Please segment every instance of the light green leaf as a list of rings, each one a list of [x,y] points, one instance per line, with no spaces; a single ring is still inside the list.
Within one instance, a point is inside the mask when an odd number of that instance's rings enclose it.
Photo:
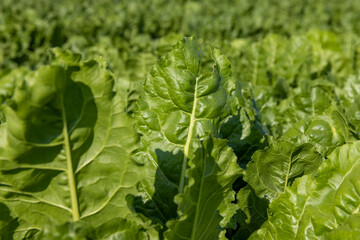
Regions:
[[[152,239],[156,240],[158,238],[153,234],[149,239],[149,235],[145,228],[138,224],[133,221],[115,217],[111,220],[101,225],[96,229],[93,229],[91,225],[83,221],[72,222],[68,222],[64,224],[60,225],[52,224],[46,224],[38,239],[45,240],[49,239],[56,240],[91,240],[95,239],[108,240],[119,239],[125,240],[129,239],[134,240],[148,240]]]
[[[336,149],[320,167],[315,176],[305,176],[296,180],[292,186],[286,189],[285,193],[281,195],[270,204],[270,213],[268,221],[264,223],[261,229],[252,235],[249,239],[325,239],[326,235],[346,224],[353,215],[358,215],[360,206],[360,180],[358,176],[360,169],[360,141],[357,141],[352,144],[346,144]]]
[[[299,177],[306,174],[310,174],[315,172],[322,161],[321,155],[309,144],[294,145],[293,143],[286,141],[277,143],[265,150],[259,150],[253,154],[253,161],[249,162],[244,179],[245,181],[249,183],[254,190],[257,196],[261,198],[266,198],[271,201],[286,190],[287,187],[291,185],[295,178]]]
[[[165,234],[166,238],[172,240],[181,239],[204,240],[218,238],[221,230],[220,225],[222,218],[219,213],[219,209],[225,200],[230,203],[232,199],[227,198],[227,195],[232,192],[232,184],[242,172],[240,168],[237,164],[236,157],[232,151],[227,145],[226,140],[221,140],[212,138],[204,140],[201,146],[195,153],[193,158],[189,160],[190,169],[187,170],[187,176],[189,180],[188,184],[185,188],[183,194],[177,195],[175,200],[178,206],[179,219],[170,221],[168,224],[169,229]]]
[[[340,99],[341,102],[343,103],[350,120],[353,125],[354,125],[358,135],[360,134],[360,78],[359,76],[355,76],[351,75],[353,76],[348,76],[343,85],[338,86],[335,90]]]
[[[176,210],[177,206],[173,201],[175,194],[183,193],[187,182],[185,174],[188,164],[188,159],[193,159],[195,150],[201,146],[198,141],[210,135],[218,136],[222,120],[231,115],[236,106],[235,98],[231,95],[235,88],[235,84],[231,76],[230,64],[220,51],[193,38],[186,38],[174,46],[172,51],[160,60],[154,67],[146,79],[144,87],[145,91],[138,101],[138,108],[136,112],[137,128],[142,135],[143,149],[135,154],[134,158],[145,162],[148,166],[148,173],[139,186],[139,190],[143,195],[136,199],[137,204],[136,209],[156,222],[164,224],[168,220],[177,216]]]
[[[29,74],[15,92],[11,100],[4,108],[8,120],[4,128],[6,138],[1,142],[0,155],[0,201],[6,205],[10,212],[10,216],[16,219],[18,226],[15,231],[14,239],[20,239],[30,232],[37,233],[47,222],[53,222],[58,226],[66,222],[82,220],[94,228],[114,218],[130,216],[131,212],[127,206],[126,195],[136,193],[135,185],[142,176],[141,164],[130,160],[130,155],[137,147],[138,136],[133,130],[133,120],[124,112],[125,100],[113,91],[114,80],[112,74],[106,69],[106,63],[102,60],[81,61],[76,55],[58,50],[57,63],[43,67],[33,74]],[[69,62],[69,57],[77,60]]]
[[[347,240],[359,240],[360,238],[360,214],[356,212],[356,214],[351,215],[344,224],[343,224],[335,230],[329,233],[326,237],[326,239],[333,240],[343,239],[345,235]]]
[[[18,81],[23,79],[27,72],[31,71],[30,70],[24,67],[25,68],[17,68],[9,71],[1,72],[0,73],[0,104],[2,104],[12,96],[14,92],[14,90]],[[0,110],[0,124],[6,122],[6,117],[2,110]]]
[[[344,111],[339,104],[335,103],[332,88],[332,84],[327,84],[322,82],[318,82],[296,90],[295,94],[284,102],[286,105],[285,116],[279,121],[283,121],[282,127],[289,129],[281,136],[280,140],[267,149],[255,152],[252,157],[253,160],[248,164],[246,172],[245,179],[251,186],[259,197],[266,197],[271,201],[284,192],[287,187],[291,185],[295,178],[308,174],[313,174],[326,156],[332,152],[335,148],[353,140],[351,125]],[[282,116],[278,113],[278,118]]]
[[[49,224],[45,225],[43,230],[39,236],[38,239],[43,240],[49,239],[58,240],[79,240],[94,239],[95,235],[93,229],[86,222],[80,221],[76,221],[78,222],[70,222],[60,225],[61,226],[52,224],[54,225]]]

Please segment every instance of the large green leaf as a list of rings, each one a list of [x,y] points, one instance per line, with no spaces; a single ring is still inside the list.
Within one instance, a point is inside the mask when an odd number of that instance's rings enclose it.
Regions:
[[[218,137],[221,121],[232,114],[236,99],[231,95],[235,88],[235,84],[231,76],[230,64],[220,51],[193,38],[186,38],[174,46],[172,51],[160,60],[154,67],[146,79],[144,87],[145,91],[138,101],[138,108],[136,112],[137,128],[142,135],[142,150],[133,156],[145,162],[148,166],[148,172],[146,177],[139,186],[139,190],[142,194],[141,199],[137,198],[137,210],[154,220],[163,224],[168,220],[177,216],[176,210],[177,206],[173,201],[175,194],[182,194],[187,181],[185,176],[188,159],[193,159],[195,150],[201,146],[198,141],[210,135]],[[145,203],[141,204],[143,199]]]
[[[238,165],[236,157],[229,146],[227,146],[226,140],[212,139],[205,139],[200,148],[196,150],[193,158],[189,161],[190,169],[188,169],[186,175],[189,180],[188,184],[185,188],[183,194],[177,195],[175,200],[179,207],[178,211],[180,218],[176,220],[172,220],[168,224],[169,229],[165,234],[167,238],[172,240],[181,239],[201,240],[214,239],[218,239],[221,230],[220,225],[222,218],[220,214],[220,209],[222,202],[232,200],[226,198],[228,194],[232,192],[232,184],[240,175],[242,171]]]
[[[268,199],[271,201],[286,190],[287,187],[291,185],[295,178],[299,177],[305,174],[310,174],[316,171],[322,161],[322,157],[311,144],[305,144],[295,145],[294,143],[286,141],[282,141],[277,143],[265,150],[259,150],[253,154],[253,161],[248,163],[245,178],[243,179],[249,183],[259,197]]]
[[[346,222],[336,229],[328,234],[325,239],[334,240],[343,239],[346,235],[346,239],[353,240],[359,240],[360,238],[360,214],[358,213],[352,215],[348,218]]]
[[[253,234],[249,239],[325,239],[326,235],[335,230],[339,230],[348,228],[350,219],[355,215],[358,215],[360,206],[360,180],[358,176],[360,169],[360,142],[357,141],[337,148],[320,167],[315,176],[305,176],[296,180],[292,186],[286,189],[285,193],[281,195],[270,204],[270,212],[268,221],[264,223],[260,230]]]
[[[135,185],[142,176],[141,164],[130,160],[130,155],[137,147],[138,136],[133,130],[133,121],[124,111],[127,101],[113,91],[114,80],[112,74],[107,69],[106,63],[102,60],[81,61],[81,55],[55,50],[58,57],[52,65],[46,66],[26,76],[25,80],[17,87],[13,96],[4,107],[8,121],[2,129],[4,133],[0,148],[0,200],[9,210],[11,217],[15,218],[18,226],[14,231],[14,238],[18,239],[35,234],[51,221],[56,225],[62,225],[66,222],[82,220],[88,223],[91,227],[96,228],[116,218],[130,216],[131,212],[127,206],[126,195],[136,193]]]
[[[295,144],[299,144],[310,143],[322,156],[326,156],[332,152],[335,148],[344,144],[347,142],[354,140],[354,136],[352,134],[352,130],[351,123],[342,109],[338,106],[332,106],[321,114],[315,115],[311,117],[305,118],[296,123],[282,136],[282,140],[292,141]]]

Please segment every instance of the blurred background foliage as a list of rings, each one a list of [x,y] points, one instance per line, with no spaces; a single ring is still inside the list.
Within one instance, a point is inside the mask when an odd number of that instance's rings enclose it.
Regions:
[[[127,76],[128,69],[134,69],[138,72],[146,70],[157,58],[167,52],[175,42],[185,36],[194,36],[210,42],[222,48],[225,53],[229,53],[229,58],[238,57],[246,39],[246,43],[264,39],[269,33],[279,35],[283,38],[306,33],[311,29],[325,30],[340,35],[339,41],[344,40],[343,33],[360,34],[360,0],[345,0],[340,3],[334,0],[301,0],[290,1],[278,0],[226,0],[222,1],[208,0],[195,1],[181,0],[134,0],[130,1],[110,0],[95,1],[71,0],[2,0],[0,4],[0,67],[6,69],[24,65],[32,67],[45,63],[48,56],[47,51],[49,47],[62,47],[82,52],[89,56],[100,54],[104,56],[114,71],[125,77],[138,78],[140,73],[135,76]],[[336,45],[336,39],[326,43],[328,48]],[[309,36],[313,39],[318,36]]]
[[[269,130],[271,136],[278,138],[296,121],[311,113],[297,99],[315,84],[318,88],[324,84],[336,94],[330,98],[336,101],[341,98],[344,107],[351,109],[348,114],[355,122],[360,122],[356,93],[360,63],[360,0],[345,0],[340,3],[334,0],[294,0],[290,1],[278,0],[225,0],[221,1],[209,0],[134,0],[130,1],[112,0],[93,1],[73,0],[1,0],[0,8],[0,102],[10,97],[18,79],[25,76],[29,71],[49,63],[52,57],[49,50],[55,46],[81,53],[86,58],[95,58],[101,56],[107,61],[109,67],[115,74],[117,81],[116,87],[125,95],[128,103],[126,111],[131,114],[136,100],[141,93],[144,76],[158,59],[171,49],[172,45],[187,35],[203,39],[221,49],[232,64],[233,76],[242,83],[243,89],[256,103],[257,110],[261,115],[261,121]],[[5,121],[5,117],[1,114],[0,121]],[[305,109],[296,111],[297,107]]]
[[[280,137],[284,129],[276,129],[275,125],[286,122],[291,122],[296,119],[284,120],[281,115],[274,114],[274,108],[287,111],[285,102],[300,85],[303,80],[314,80],[322,78],[340,88],[337,92],[342,92],[342,86],[349,86],[348,76],[353,75],[351,82],[355,81],[360,65],[360,0],[345,0],[340,3],[334,0],[294,0],[290,1],[278,0],[225,0],[221,1],[209,0],[134,0],[130,1],[112,0],[93,1],[73,0],[1,0],[0,5],[0,75],[1,83],[0,100],[4,101],[11,93],[14,86],[14,79],[25,76],[28,71],[49,63],[51,56],[49,49],[59,47],[82,53],[87,58],[102,56],[106,61],[118,80],[116,86],[127,94],[128,106],[127,111],[131,114],[135,102],[142,89],[142,82],[145,75],[159,58],[171,49],[172,45],[187,35],[201,38],[220,48],[229,59],[232,64],[233,75],[241,82],[247,82],[251,88],[259,110],[262,114],[262,119],[276,137]],[[353,106],[352,101],[348,100],[345,104]],[[355,113],[354,119],[358,121]]]

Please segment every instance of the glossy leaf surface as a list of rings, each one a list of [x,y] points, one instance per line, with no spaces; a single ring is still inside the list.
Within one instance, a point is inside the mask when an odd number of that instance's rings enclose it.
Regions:
[[[296,180],[292,186],[286,189],[285,193],[281,195],[270,204],[270,214],[269,218],[258,231],[249,238],[252,239],[324,239],[330,232],[348,227],[348,222],[357,215],[359,211],[360,201],[359,188],[360,184],[358,174],[360,167],[360,141],[337,148],[321,166],[315,176],[305,176]]]
[[[231,148],[226,145],[226,140],[214,139],[207,139],[202,143],[202,147],[195,152],[193,157],[189,162],[190,167],[187,171],[188,183],[184,190],[184,193],[176,196],[175,200],[179,207],[178,209],[179,219],[170,221],[168,224],[169,229],[165,234],[166,238],[171,240],[180,239],[202,240],[211,239],[218,239],[221,230],[220,223],[222,219],[219,208],[224,201],[231,201],[227,196],[232,190],[233,181],[243,172],[237,164],[236,157]]]
[[[138,101],[138,108],[136,112],[137,128],[142,135],[142,149],[134,155],[134,158],[145,162],[148,170],[147,177],[140,183],[139,190],[143,193],[142,198],[145,202],[138,201],[137,210],[141,212],[155,221],[164,224],[168,220],[177,216],[176,210],[177,206],[172,199],[179,193],[184,193],[184,189],[187,182],[185,174],[188,164],[188,159],[193,159],[195,150],[201,146],[198,141],[210,135],[217,136],[219,131],[221,121],[232,114],[236,99],[231,95],[235,88],[235,84],[231,76],[230,64],[220,51],[193,38],[186,38],[174,46],[172,51],[160,60],[154,67],[146,79],[144,87],[145,91]]]
[[[8,120],[3,129],[0,151],[1,184],[0,189],[1,202],[6,205],[6,209],[15,220],[14,238],[18,239],[41,230],[45,223],[52,222],[60,225],[70,221],[83,220],[95,228],[117,217],[125,217],[131,213],[127,206],[126,195],[136,192],[134,185],[141,177],[141,166],[129,158],[131,152],[136,149],[138,137],[133,130],[133,120],[124,113],[124,100],[113,91],[113,76],[106,68],[106,63],[101,60],[80,61],[81,55],[55,50],[57,58],[52,65],[42,67],[36,72],[28,74],[4,108]]]

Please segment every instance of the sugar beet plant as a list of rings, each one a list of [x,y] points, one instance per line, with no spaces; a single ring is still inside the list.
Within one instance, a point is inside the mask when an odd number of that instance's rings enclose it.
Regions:
[[[360,239],[360,180],[358,176],[360,168],[359,116],[358,89],[360,89],[360,78],[356,75],[349,76],[340,86],[323,74],[315,79],[299,78],[296,72],[290,84],[280,79],[274,86],[259,87],[250,82],[244,83],[233,77],[230,62],[218,49],[193,38],[186,38],[173,46],[172,50],[158,61],[147,75],[133,113],[129,110],[129,86],[118,81],[103,59],[85,60],[78,54],[54,48],[52,63],[35,71],[19,70],[1,81],[2,116],[0,150],[0,239],[187,239],[197,240],[220,239],[338,239],[345,234],[351,239]],[[249,59],[244,75],[249,74],[255,65]],[[252,45],[248,52],[259,57],[256,46]],[[297,66],[311,65],[305,56]]]

